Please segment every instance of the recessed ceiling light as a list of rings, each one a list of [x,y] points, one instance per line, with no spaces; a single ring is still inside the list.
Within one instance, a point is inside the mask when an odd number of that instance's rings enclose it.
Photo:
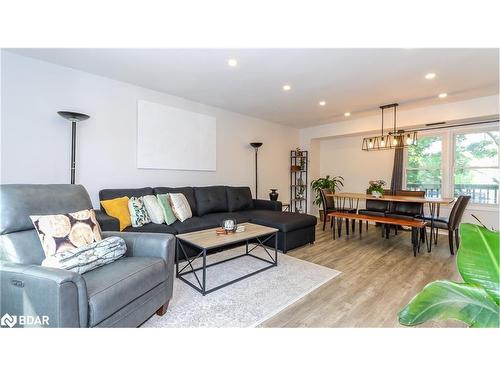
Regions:
[[[326,101],[320,101],[319,104],[321,106],[325,106],[326,105]]]
[[[433,79],[437,76],[436,75],[435,73],[429,73],[425,75],[425,78],[429,80]]]
[[[440,98],[446,98],[447,97],[447,93],[441,93],[437,96]]]
[[[291,90],[291,86],[287,84],[282,87],[284,91],[288,91]]]
[[[227,62],[228,66],[232,67],[236,67],[238,65],[238,61],[236,59],[232,58],[230,59],[228,59]]]
[[[345,111],[344,116],[347,117],[351,116],[351,113],[350,112],[346,112]]]

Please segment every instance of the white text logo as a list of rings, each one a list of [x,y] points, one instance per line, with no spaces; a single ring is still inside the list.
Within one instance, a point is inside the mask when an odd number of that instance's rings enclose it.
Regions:
[[[17,324],[21,326],[38,326],[49,325],[49,317],[45,315],[39,316],[22,315],[18,316],[5,313],[0,320],[0,326],[7,326],[11,328]]]
[[[11,316],[11,315],[7,313],[5,314],[4,314],[0,320],[0,325],[3,326],[7,326],[11,328],[15,325],[16,325],[17,320],[17,316]]]

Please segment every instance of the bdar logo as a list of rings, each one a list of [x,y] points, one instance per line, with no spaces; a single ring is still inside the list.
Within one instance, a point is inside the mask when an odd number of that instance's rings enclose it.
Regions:
[[[4,314],[0,320],[0,325],[3,326],[7,326],[11,328],[16,325],[17,321],[17,317],[15,316],[11,316],[11,315],[7,313],[5,314]]]

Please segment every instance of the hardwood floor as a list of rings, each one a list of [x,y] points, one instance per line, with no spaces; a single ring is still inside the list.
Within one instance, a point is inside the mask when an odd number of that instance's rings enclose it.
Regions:
[[[331,232],[328,228],[323,232],[318,224],[315,244],[290,251],[288,255],[338,270],[341,274],[259,326],[264,327],[403,327],[398,323],[397,315],[401,308],[419,291],[429,282],[439,279],[461,280],[455,266],[456,257],[450,255],[447,237],[440,234],[438,245],[433,247],[432,253],[428,253],[424,245],[417,256],[413,257],[410,241],[410,232],[399,232],[395,237],[392,230],[388,240],[381,237],[380,228],[370,225],[368,233],[363,226],[363,234],[360,240],[356,224],[356,233],[349,236],[342,235],[341,239],[333,240]],[[431,327],[463,327],[463,323],[451,322],[430,322],[420,326]]]

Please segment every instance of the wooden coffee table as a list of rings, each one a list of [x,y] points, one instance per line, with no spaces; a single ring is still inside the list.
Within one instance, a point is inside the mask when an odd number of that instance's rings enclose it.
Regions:
[[[278,265],[277,240],[277,229],[251,223],[241,223],[246,227],[244,232],[221,235],[216,235],[216,228],[176,235],[176,277],[192,287],[203,295],[207,294],[237,282]],[[249,256],[270,264],[268,266],[207,290],[206,287],[206,272],[207,268],[242,257]],[[233,248],[245,243],[245,253],[240,255],[213,263],[207,265],[207,251],[234,245]],[[187,255],[184,246],[187,244],[200,250],[198,254],[190,258]],[[265,259],[251,253],[257,248],[261,248],[265,250],[270,259]],[[274,238],[274,258],[263,244]],[[187,261],[186,265],[179,269],[179,257],[181,251]],[[193,273],[198,284],[197,286],[182,276]],[[202,266],[197,268],[193,267],[193,262],[201,256],[203,260]],[[202,279],[201,282],[196,272],[202,270]],[[249,248],[250,241],[253,247]]]

